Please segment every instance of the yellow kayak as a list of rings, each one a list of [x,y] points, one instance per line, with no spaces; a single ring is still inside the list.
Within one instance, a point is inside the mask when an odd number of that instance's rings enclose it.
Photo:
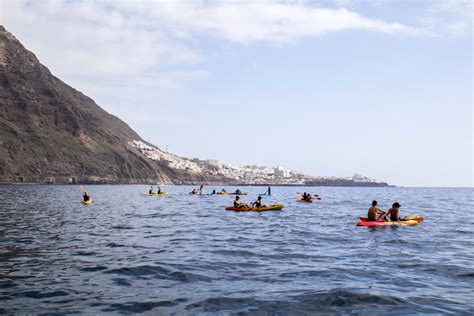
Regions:
[[[254,211],[258,212],[265,211],[279,211],[283,209],[284,205],[285,204],[278,204],[274,205],[270,205],[261,207],[242,208],[232,207],[226,207],[225,210],[241,212],[242,211]]]
[[[160,192],[162,193],[157,194],[159,193],[148,194],[150,193],[145,194],[143,195],[148,196],[164,196],[168,195],[168,192]]]
[[[93,200],[89,200],[87,201],[83,201],[81,202],[85,205],[89,205],[95,202]]]

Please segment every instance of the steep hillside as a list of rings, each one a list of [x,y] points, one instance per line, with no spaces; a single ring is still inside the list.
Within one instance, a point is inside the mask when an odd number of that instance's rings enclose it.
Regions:
[[[131,142],[144,140],[124,122],[100,108],[92,99],[69,86],[56,77],[44,66],[40,63],[33,53],[24,48],[20,42],[0,25],[0,181],[39,182],[99,182],[122,183],[160,182],[165,183],[192,183],[207,180],[207,182],[225,182],[226,178],[174,169],[165,161],[147,159]]]

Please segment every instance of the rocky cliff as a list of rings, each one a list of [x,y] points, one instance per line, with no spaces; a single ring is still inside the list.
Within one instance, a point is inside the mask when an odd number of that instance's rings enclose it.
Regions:
[[[144,140],[124,122],[101,108],[90,98],[61,81],[39,62],[33,53],[24,48],[20,42],[0,25],[0,181],[29,182],[96,182],[119,183],[142,183],[146,182],[177,183],[220,182],[226,182],[225,178],[206,174],[173,169],[164,161],[155,161],[149,159],[130,143]]]

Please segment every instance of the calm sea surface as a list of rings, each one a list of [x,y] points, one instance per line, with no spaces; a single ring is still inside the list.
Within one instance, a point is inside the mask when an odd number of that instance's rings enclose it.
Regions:
[[[89,206],[81,205],[80,186],[1,185],[0,190],[0,313],[83,313],[216,314],[226,315],[237,313],[296,315],[320,313],[407,314],[433,313],[474,314],[474,189],[400,188],[312,188],[273,187],[274,196],[263,199],[267,203],[285,203],[283,212],[239,213],[225,211],[224,207],[232,204],[232,196],[190,196],[191,187],[181,186],[161,187],[171,194],[167,197],[145,197],[148,186],[86,186],[96,203]],[[426,221],[414,227],[355,227],[359,216],[364,214],[374,198],[383,209],[397,201],[402,205],[402,215],[422,215]],[[310,204],[297,203],[296,191],[305,191],[322,195],[322,202]],[[241,187],[250,194],[243,201],[250,201],[266,189],[261,187]]]

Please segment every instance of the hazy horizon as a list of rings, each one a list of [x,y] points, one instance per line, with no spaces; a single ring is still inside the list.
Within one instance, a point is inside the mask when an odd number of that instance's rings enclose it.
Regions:
[[[472,36],[472,2],[462,0],[408,2],[383,0],[372,3],[348,0],[312,2],[298,1],[258,2],[203,2],[53,1],[35,2],[2,0],[0,23],[59,78],[92,98],[103,108],[125,121],[146,140],[173,153],[190,158],[215,159],[238,166],[253,165],[282,166],[316,176],[350,176],[357,173],[403,187],[473,187]]]

